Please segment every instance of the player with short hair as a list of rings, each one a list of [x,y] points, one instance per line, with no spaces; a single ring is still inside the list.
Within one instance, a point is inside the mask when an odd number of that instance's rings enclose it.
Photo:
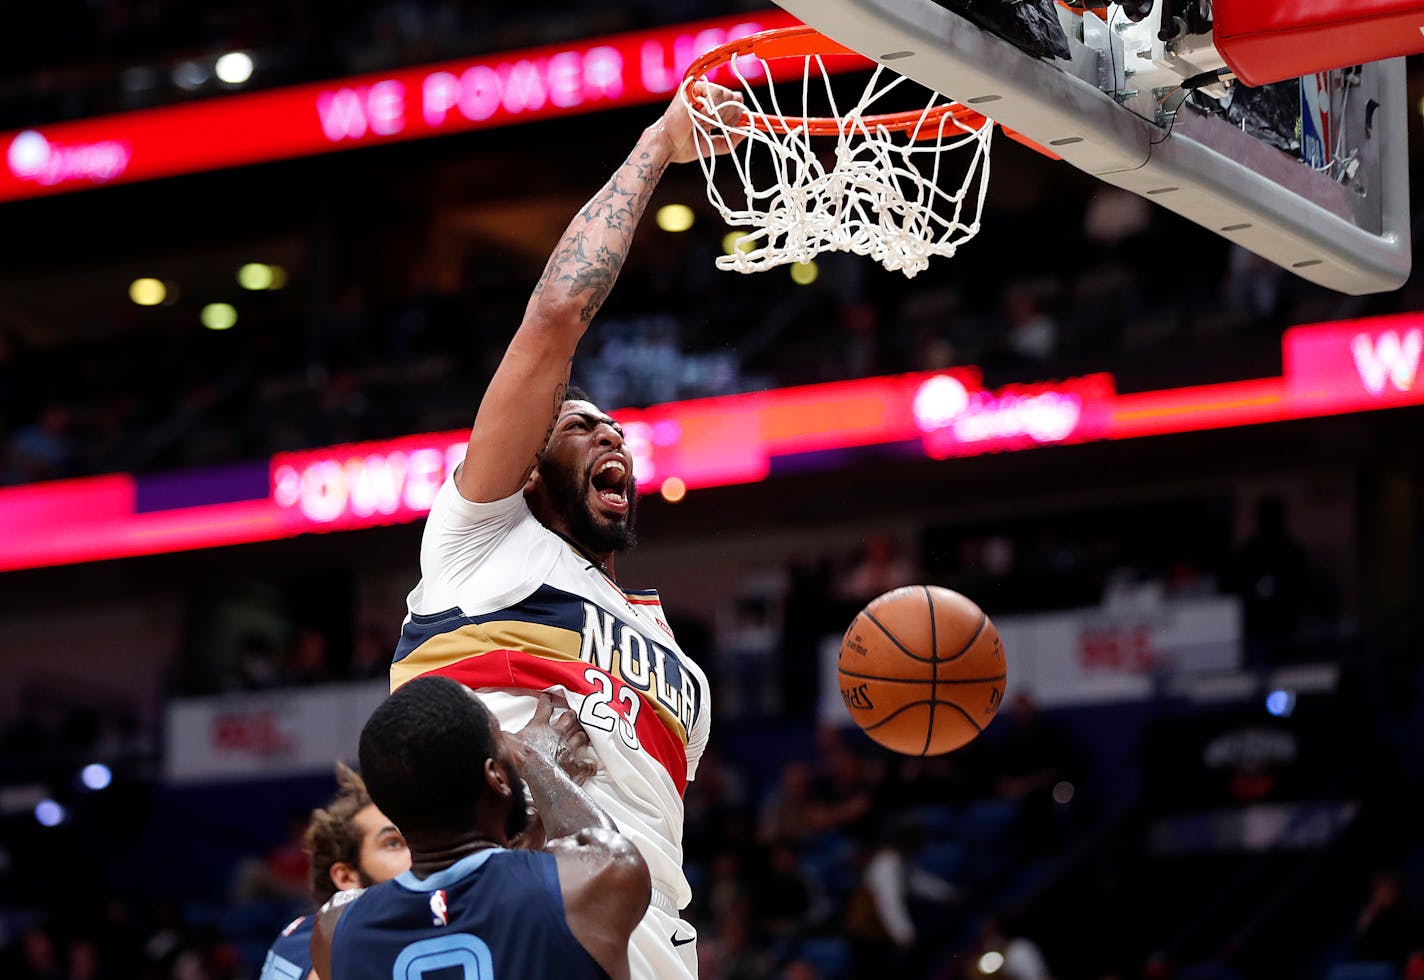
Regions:
[[[636,493],[632,456],[620,424],[568,383],[575,348],[617,278],[651,194],[669,165],[728,148],[695,129],[681,100],[675,98],[661,118],[644,132],[626,161],[570,223],[535,287],[522,321],[480,403],[464,459],[438,493],[425,526],[421,552],[422,579],[407,599],[409,610],[391,671],[393,690],[423,674],[448,677],[478,691],[505,731],[518,731],[532,715],[539,691],[560,692],[586,729],[602,767],[585,789],[643,854],[653,878],[653,900],[630,951],[633,975],[660,980],[696,976],[695,932],[677,914],[692,898],[682,867],[683,793],[709,737],[710,710],[706,675],[678,648],[656,592],[624,590],[615,577],[614,557],[633,542]],[[743,115],[739,95],[700,81],[692,92],[729,118]]]
[[[329,901],[336,892],[354,888],[363,888],[393,878],[410,867],[410,852],[400,831],[372,802],[362,777],[340,762],[336,768],[338,790],[325,807],[313,810],[303,843],[311,862],[309,876],[311,895],[317,908]],[[311,972],[310,942],[315,916],[303,915],[287,925],[269,949],[259,980],[305,980]]]
[[[647,908],[651,888],[647,867],[638,851],[592,803],[568,774],[569,761],[587,747],[587,738],[570,712],[553,722],[554,698],[543,695],[529,724],[518,735],[506,736],[476,695],[449,679],[427,676],[404,685],[374,712],[361,733],[360,759],[372,796],[403,827],[412,850],[410,870],[347,901],[345,892],[322,913],[311,944],[317,974],[327,980],[381,980],[422,976],[446,967],[466,977],[519,977],[528,980],[575,980],[629,977],[628,940]],[[525,781],[550,838],[545,850],[510,850],[509,841],[527,827]]]

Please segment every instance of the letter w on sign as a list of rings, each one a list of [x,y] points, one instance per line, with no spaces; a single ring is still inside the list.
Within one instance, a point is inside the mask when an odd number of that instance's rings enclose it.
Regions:
[[[1405,332],[1402,338],[1398,332],[1390,330],[1373,339],[1369,333],[1359,333],[1352,338],[1350,347],[1361,382],[1372,395],[1380,396],[1391,386],[1401,392],[1412,390],[1416,379],[1421,355],[1424,354],[1424,329],[1412,329]]]

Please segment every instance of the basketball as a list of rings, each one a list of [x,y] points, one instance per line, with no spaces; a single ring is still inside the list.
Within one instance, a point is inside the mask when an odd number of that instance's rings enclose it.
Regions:
[[[839,688],[853,720],[876,742],[898,753],[920,756],[944,754],[970,742],[992,721],[1002,700],[1007,668],[998,631],[981,609],[965,596],[937,586],[916,585],[895,589],[876,598],[857,614],[843,636],[838,662]]]

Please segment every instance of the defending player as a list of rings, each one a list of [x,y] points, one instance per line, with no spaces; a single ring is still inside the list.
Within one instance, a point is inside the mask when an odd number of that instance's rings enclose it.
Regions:
[[[709,143],[693,127],[683,106],[675,99],[659,121],[645,131],[626,161],[571,222],[531,295],[524,317],[479,405],[464,461],[438,493],[425,528],[421,554],[422,580],[408,597],[409,611],[391,672],[393,690],[421,674],[442,674],[478,691],[505,731],[519,731],[532,714],[537,691],[560,691],[587,731],[603,768],[584,788],[642,853],[652,874],[653,899],[630,952],[633,976],[661,980],[696,976],[695,932],[677,916],[692,896],[682,870],[682,794],[707,741],[710,715],[706,675],[679,650],[655,592],[623,590],[614,577],[614,556],[633,542],[636,496],[633,465],[620,425],[568,384],[575,347],[614,284],[650,196],[669,163],[692,161]],[[738,95],[700,82],[693,94],[718,104],[725,115],[742,116]]]
[[[345,765],[337,764],[338,791],[324,808],[314,810],[303,842],[311,860],[310,885],[315,907],[320,908],[338,891],[369,886],[392,878],[410,868],[410,853],[403,836],[381,811],[372,803],[362,778]],[[305,980],[311,971],[310,941],[315,917],[307,914],[287,925],[268,951],[259,980]]]
[[[528,980],[574,980],[629,977],[628,939],[646,909],[651,888],[646,863],[561,767],[561,756],[578,753],[582,732],[568,714],[552,725],[553,698],[542,698],[529,725],[518,736],[507,736],[475,695],[450,680],[431,676],[410,682],[377,708],[361,732],[360,759],[373,798],[405,829],[413,860],[409,871],[322,913],[311,947],[317,974],[328,980],[385,980],[426,975],[443,968],[466,977],[519,977]],[[544,851],[512,850],[506,846],[526,825],[524,778],[551,840]]]

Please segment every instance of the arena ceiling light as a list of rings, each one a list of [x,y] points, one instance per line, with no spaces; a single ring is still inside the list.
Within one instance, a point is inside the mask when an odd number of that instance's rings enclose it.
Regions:
[[[198,89],[207,82],[210,76],[207,68],[195,61],[184,61],[174,69],[171,76],[174,84],[183,90],[190,91]]]
[[[109,767],[101,763],[92,763],[83,767],[80,773],[80,782],[88,790],[97,792],[108,788],[112,781],[112,773]]]
[[[685,498],[687,491],[686,483],[680,477],[673,476],[665,478],[660,489],[661,496],[670,503],[677,503]]]
[[[34,816],[37,822],[48,828],[56,827],[65,822],[67,815],[65,808],[53,799],[46,798],[38,803],[34,809]]]
[[[755,242],[750,238],[751,230],[736,229],[728,232],[722,238],[722,249],[724,254],[729,255],[738,250],[747,252],[755,247]]]
[[[263,263],[254,262],[245,264],[239,268],[237,275],[237,281],[242,288],[252,291],[261,291],[273,288],[275,277],[273,266]]]
[[[981,955],[976,965],[982,975],[992,975],[999,972],[1005,964],[1005,956],[997,950],[990,950]]]
[[[215,72],[217,79],[227,85],[235,86],[244,84],[251,78],[254,68],[253,58],[245,52],[238,51],[227,53],[218,58],[215,64]]]
[[[815,282],[819,276],[819,269],[815,260],[802,263],[795,263],[790,266],[790,276],[797,285],[809,285]]]
[[[129,288],[129,297],[136,305],[145,306],[156,306],[162,304],[167,297],[168,291],[167,286],[159,279],[148,277],[134,279]]]
[[[656,213],[656,224],[663,231],[675,233],[685,232],[691,228],[696,220],[693,210],[685,204],[670,204],[660,207]]]
[[[235,325],[238,319],[237,311],[231,304],[223,303],[211,303],[204,306],[200,314],[201,323],[209,330],[220,331],[229,329]]]

